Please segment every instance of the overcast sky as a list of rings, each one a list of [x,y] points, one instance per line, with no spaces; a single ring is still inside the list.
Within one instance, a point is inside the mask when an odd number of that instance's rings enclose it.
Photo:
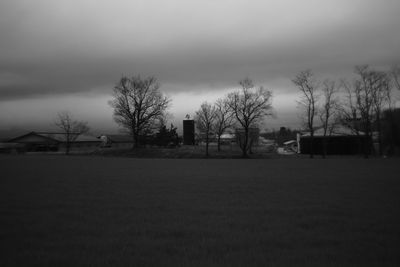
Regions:
[[[249,76],[258,85],[263,85],[274,92],[273,104],[277,117],[266,121],[266,128],[285,126],[298,127],[298,121],[296,105],[297,91],[290,81],[300,70],[312,69],[320,79],[350,77],[355,65],[368,64],[378,67],[387,67],[400,61],[400,0],[333,0],[279,0],[274,1],[224,0],[173,0],[81,1],[61,0],[0,0],[0,129],[20,127],[30,130],[50,126],[58,110],[69,110],[78,119],[87,120],[92,128],[102,131],[110,131],[116,127],[112,119],[112,110],[107,103],[111,96],[112,88],[122,75],[155,75],[161,84],[161,90],[173,99],[171,110],[175,121],[181,121],[186,113],[193,114],[203,100],[212,101],[237,87],[239,80]]]

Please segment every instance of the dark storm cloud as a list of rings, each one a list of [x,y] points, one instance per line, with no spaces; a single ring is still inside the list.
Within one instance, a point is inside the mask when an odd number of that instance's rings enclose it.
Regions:
[[[36,97],[45,94],[66,94],[78,92],[109,92],[121,76],[134,74],[155,75],[168,93],[212,88],[216,90],[236,86],[238,80],[248,75],[259,83],[285,91],[291,91],[290,80],[298,71],[310,67],[322,75],[349,73],[355,64],[390,65],[400,60],[399,1],[300,1],[234,1],[176,1],[81,1],[77,2],[63,1],[1,1],[0,6],[0,100]]]

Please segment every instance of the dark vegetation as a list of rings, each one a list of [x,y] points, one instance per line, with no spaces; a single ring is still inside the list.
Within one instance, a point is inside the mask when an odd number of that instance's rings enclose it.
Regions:
[[[298,100],[298,105],[304,110],[303,121],[305,128],[310,134],[310,146],[309,153],[311,159],[314,155],[313,142],[314,137],[315,123],[314,118],[316,117],[318,110],[318,103],[317,105],[318,97],[318,81],[315,80],[314,75],[311,70],[307,70],[299,73],[292,81],[301,92],[301,97],[299,101]]]
[[[390,142],[384,143],[384,136],[385,116],[391,120],[391,127],[385,129],[392,137],[396,135],[396,130],[393,126],[394,122],[395,100],[393,93],[394,88],[400,89],[398,83],[400,71],[399,66],[394,66],[389,70],[378,70],[366,65],[359,65],[354,68],[355,78],[351,81],[347,81],[342,79],[339,83],[331,80],[327,80],[321,81],[316,78],[311,70],[302,71],[292,80],[302,94],[298,103],[303,112],[302,116],[304,127],[309,133],[308,149],[311,159],[314,154],[314,132],[318,126],[315,121],[315,117],[319,117],[324,138],[322,144],[322,149],[319,149],[324,157],[327,155],[327,147],[330,136],[336,125],[343,125],[351,129],[354,135],[361,136],[366,140],[363,144],[363,151],[365,159],[374,154],[383,156],[386,151],[396,151],[395,142]],[[375,151],[374,143],[378,143],[378,147]]]
[[[201,159],[193,160],[145,159],[75,156],[4,156],[0,157],[1,176],[0,181],[0,222],[1,266],[250,266],[398,266],[400,262],[400,219],[398,206],[400,195],[399,165],[396,159],[362,159],[352,158],[257,160],[223,160]]]
[[[157,132],[150,138],[147,139],[149,145],[156,145],[160,147],[175,147],[179,146],[180,141],[181,141],[177,133],[177,127],[174,127],[172,123],[168,129],[165,125],[161,125]]]

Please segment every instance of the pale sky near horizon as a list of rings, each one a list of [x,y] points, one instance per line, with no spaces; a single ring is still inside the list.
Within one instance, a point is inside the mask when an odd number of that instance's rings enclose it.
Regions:
[[[32,130],[52,127],[52,123],[58,111],[69,110],[77,119],[86,120],[94,131],[116,131],[117,127],[112,118],[112,110],[106,102],[111,99],[112,88],[123,75],[156,76],[161,85],[161,90],[172,98],[172,105],[169,111],[174,117],[173,122],[178,126],[186,114],[193,115],[203,101],[211,102],[238,87],[238,81],[249,76],[257,85],[261,85],[273,91],[274,98],[273,102],[276,118],[267,118],[264,128],[276,128],[280,126],[299,127],[298,110],[295,103],[299,93],[290,80],[301,70],[312,69],[318,78],[351,78],[355,65],[368,64],[374,67],[385,68],[400,62],[400,0],[354,0],[350,1],[338,0],[279,0],[272,1],[184,0],[159,1],[153,0],[114,1],[86,0],[77,1],[63,0],[1,0],[0,5],[0,129],[21,128]]]

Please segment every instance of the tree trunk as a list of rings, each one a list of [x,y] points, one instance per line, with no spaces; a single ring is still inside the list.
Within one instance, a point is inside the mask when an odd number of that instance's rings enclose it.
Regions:
[[[208,149],[209,147],[208,148],[209,143],[209,139],[208,135],[209,135],[208,131],[206,131],[206,157],[210,156],[209,155]]]
[[[220,141],[221,139],[221,135],[218,135],[217,144],[217,151],[220,152],[221,150],[221,146]]]
[[[132,149],[138,148],[139,146],[139,134],[137,130],[135,130],[133,134],[133,145]]]
[[[371,143],[370,139],[371,139],[369,134],[366,135],[365,145],[364,154],[364,158],[368,159],[370,154],[370,149],[371,151],[370,146],[371,146],[370,143]]]
[[[247,158],[248,156],[247,152],[248,148],[248,132],[249,132],[248,128],[245,128],[244,141],[242,147],[242,156],[243,158]]]
[[[371,148],[372,139],[371,137],[370,124],[368,120],[367,119],[365,130],[365,136],[366,138],[365,143],[364,154],[364,158],[368,159],[370,154]]]
[[[67,139],[66,144],[66,150],[65,154],[68,155],[69,155],[70,149],[70,143]]]
[[[377,124],[378,136],[379,152],[379,156],[382,156],[383,154],[382,134],[381,127],[382,129],[381,125],[381,121],[380,114],[377,114],[377,121],[376,119]]]
[[[68,155],[70,150],[70,135],[68,131],[67,130],[66,139],[66,149],[65,154]]]
[[[309,157],[312,158],[314,158],[313,141],[314,141],[314,133],[313,128],[310,132],[310,153]]]

